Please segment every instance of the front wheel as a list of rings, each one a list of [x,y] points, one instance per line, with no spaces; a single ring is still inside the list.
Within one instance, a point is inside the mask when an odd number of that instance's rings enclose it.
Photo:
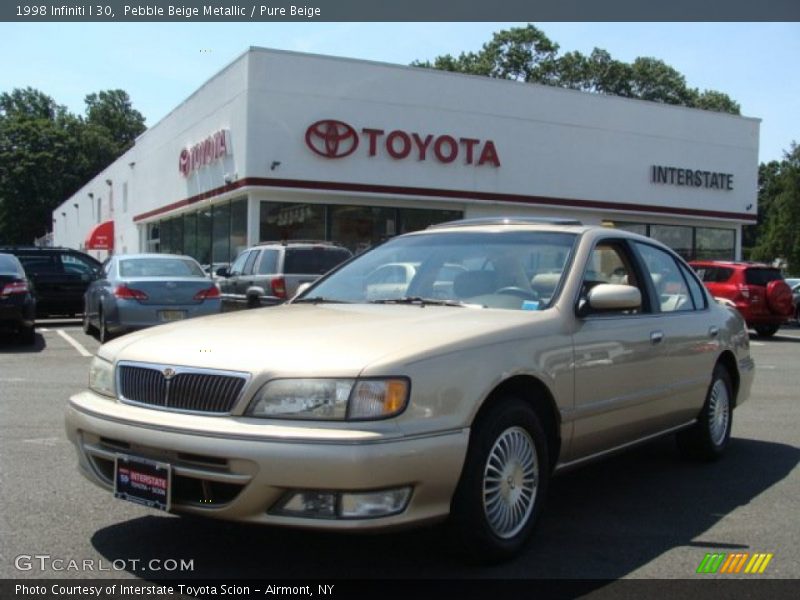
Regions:
[[[549,480],[549,463],[546,437],[536,414],[528,404],[514,396],[501,399],[480,416],[473,427],[463,472],[451,505],[451,529],[457,549],[468,554],[471,558],[484,563],[493,563],[508,559],[518,553],[531,534],[542,508]]]
[[[701,412],[697,423],[691,428],[677,434],[678,448],[682,455],[688,458],[712,461],[720,458],[724,452],[729,442],[732,426],[733,407],[734,399],[730,377],[728,371],[718,363],[714,370],[711,383],[708,390],[705,403]]]

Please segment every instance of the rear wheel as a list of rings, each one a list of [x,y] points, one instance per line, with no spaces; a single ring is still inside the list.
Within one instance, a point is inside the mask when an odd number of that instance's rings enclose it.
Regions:
[[[710,386],[707,393],[706,400],[697,423],[690,429],[677,433],[678,448],[682,455],[688,458],[707,460],[715,460],[722,456],[729,442],[731,432],[734,400],[729,372],[719,364],[715,368]]]
[[[528,404],[515,397],[505,397],[488,409],[473,426],[463,472],[452,502],[450,524],[457,550],[480,562],[491,563],[508,559],[517,554],[531,534],[542,508],[549,480],[549,465],[546,437],[536,414]]]
[[[756,325],[755,329],[758,335],[762,337],[770,337],[774,335],[779,329],[779,325]]]
[[[82,322],[82,328],[84,333],[88,335],[93,335],[97,332],[97,328],[92,325],[89,318],[88,309],[88,305],[84,310]]]

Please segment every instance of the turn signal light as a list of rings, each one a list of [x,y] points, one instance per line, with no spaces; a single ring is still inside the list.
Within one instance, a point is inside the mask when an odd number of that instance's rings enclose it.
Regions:
[[[143,300],[147,300],[148,296],[145,292],[131,288],[125,285],[119,285],[114,291],[114,297],[121,299],[133,299],[141,301]]]

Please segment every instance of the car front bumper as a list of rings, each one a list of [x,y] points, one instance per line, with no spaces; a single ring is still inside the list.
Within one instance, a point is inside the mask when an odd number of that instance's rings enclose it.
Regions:
[[[126,405],[87,390],[72,397],[67,407],[66,426],[68,438],[76,445],[81,472],[96,484],[110,491],[113,487],[114,460],[118,454],[148,458],[172,465],[172,511],[231,520],[316,529],[345,530],[376,530],[400,527],[445,518],[463,466],[470,431],[466,429],[426,436],[373,435],[354,424],[353,430],[309,428],[280,428],[282,435],[257,435],[258,426],[248,422],[237,422],[237,418],[185,415]],[[402,513],[372,518],[312,518],[273,514],[275,507],[291,491],[312,490],[358,492],[392,489],[411,487],[410,500]]]

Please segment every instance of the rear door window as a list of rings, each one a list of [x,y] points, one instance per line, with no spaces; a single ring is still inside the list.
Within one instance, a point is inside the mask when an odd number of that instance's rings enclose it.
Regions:
[[[308,248],[287,248],[284,264],[284,273],[289,274],[323,274],[350,257],[350,252],[342,248],[310,247]]]
[[[706,283],[723,283],[729,280],[733,273],[733,269],[724,267],[706,266],[697,266],[695,271],[701,280]]]
[[[781,273],[778,269],[764,268],[748,268],[745,272],[745,281],[747,285],[766,286],[769,282],[784,279]]]
[[[274,249],[266,249],[262,251],[262,256],[258,268],[258,273],[263,275],[274,274],[278,272],[277,262],[278,262],[279,251]]]
[[[260,252],[256,250],[251,252],[244,266],[243,274],[248,275],[252,274],[254,265],[257,258]]]

